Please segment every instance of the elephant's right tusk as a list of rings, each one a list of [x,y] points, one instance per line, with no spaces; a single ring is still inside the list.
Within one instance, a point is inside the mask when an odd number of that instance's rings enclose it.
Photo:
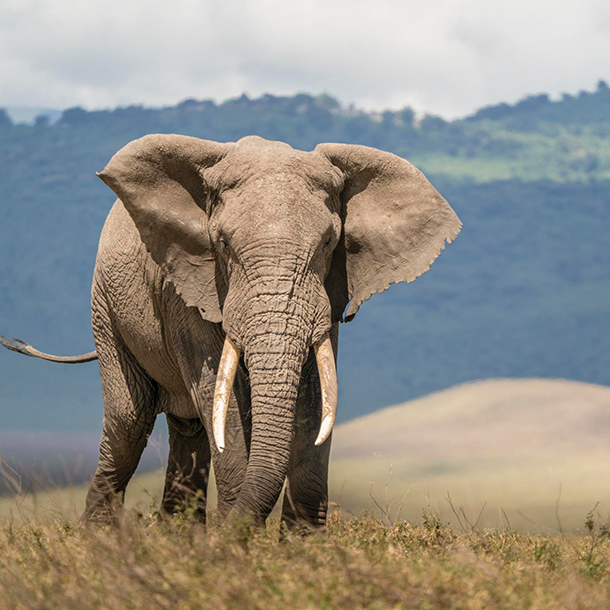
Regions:
[[[322,397],[322,418],[319,433],[315,443],[316,446],[320,445],[325,442],[330,435],[332,431],[336,417],[338,397],[338,389],[335,359],[332,344],[328,333],[319,344],[314,345],[320,380]]]
[[[230,397],[238,365],[241,352],[227,335],[225,341],[221,358],[218,369],[217,378],[214,395],[213,412],[213,431],[215,442],[220,453],[222,453],[225,447],[225,431],[226,421]]]

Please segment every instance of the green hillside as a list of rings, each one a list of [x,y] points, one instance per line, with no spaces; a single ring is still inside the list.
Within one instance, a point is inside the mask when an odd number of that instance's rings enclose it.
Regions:
[[[0,115],[0,333],[23,338],[48,351],[64,354],[88,351],[93,345],[89,325],[89,289],[99,231],[114,197],[95,176],[116,150],[132,139],[151,132],[177,132],[227,142],[251,133],[284,141],[308,151],[321,141],[341,141],[375,146],[402,155],[423,169],[464,221],[463,231],[427,274],[409,286],[400,285],[364,304],[355,321],[343,326],[340,344],[340,418],[344,420],[469,380],[493,377],[559,377],[610,385],[610,244],[610,91],[602,81],[595,90],[553,101],[544,96],[530,97],[517,104],[488,107],[465,119],[452,121],[430,116],[418,118],[409,107],[396,112],[368,113],[343,107],[330,96],[240,98],[219,104],[194,99],[166,108],[131,107],[92,112],[77,108],[66,110],[55,124],[41,117],[33,125],[13,124],[5,112]],[[101,400],[96,365],[64,368],[2,352],[0,356],[0,415],[3,429],[98,431],[101,419]]]

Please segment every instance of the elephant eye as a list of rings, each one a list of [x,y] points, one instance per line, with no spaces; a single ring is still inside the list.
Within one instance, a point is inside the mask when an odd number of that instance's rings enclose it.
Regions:
[[[227,242],[222,238],[219,241],[219,247],[221,251],[224,251],[228,246]]]

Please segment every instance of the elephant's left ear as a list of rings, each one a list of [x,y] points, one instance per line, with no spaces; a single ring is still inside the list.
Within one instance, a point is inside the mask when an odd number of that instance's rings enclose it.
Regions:
[[[344,236],[335,251],[327,282],[327,287],[335,320],[341,319],[346,306],[350,303],[345,316],[346,321],[353,319],[362,302],[368,300],[373,294],[385,291],[391,284],[412,281],[427,271],[441,252],[459,233],[462,224],[454,211],[417,168],[398,156],[369,147],[343,144],[319,144],[315,150],[343,172],[345,180],[342,196],[344,207]]]

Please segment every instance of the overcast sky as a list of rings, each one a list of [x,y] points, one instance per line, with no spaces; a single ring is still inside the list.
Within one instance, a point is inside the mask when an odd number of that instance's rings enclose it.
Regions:
[[[138,103],[149,105],[172,104],[191,97],[222,100],[246,93],[253,97],[263,94],[329,93],[344,103],[370,109],[397,109],[407,106],[448,117],[465,115],[482,106],[504,101],[513,102],[530,93],[546,92],[554,96],[583,89],[592,90],[600,78],[610,81],[610,0],[514,0],[502,2],[487,0],[0,0],[0,106],[88,107],[99,108]]]

